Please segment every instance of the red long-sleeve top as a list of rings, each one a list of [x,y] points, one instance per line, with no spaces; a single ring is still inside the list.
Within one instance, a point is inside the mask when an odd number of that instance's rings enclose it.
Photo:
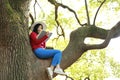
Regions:
[[[46,47],[46,43],[45,40],[49,37],[46,35],[39,39],[36,38],[38,34],[34,32],[33,31],[30,35],[30,43],[33,51],[34,50],[38,48],[45,48]]]

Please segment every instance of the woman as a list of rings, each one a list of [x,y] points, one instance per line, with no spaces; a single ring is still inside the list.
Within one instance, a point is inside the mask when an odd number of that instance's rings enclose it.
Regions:
[[[65,74],[61,68],[60,69],[60,64],[62,56],[62,52],[59,50],[50,49],[46,49],[46,44],[45,40],[48,38],[49,32],[46,33],[46,35],[39,39],[37,38],[39,34],[42,30],[46,28],[45,24],[40,22],[36,22],[38,23],[34,23],[32,27],[33,29],[30,35],[30,41],[32,49],[34,53],[38,58],[43,59],[49,58],[53,58],[52,61],[51,66],[47,68],[48,75],[50,79],[51,80],[53,76],[53,72],[59,74],[65,75]]]

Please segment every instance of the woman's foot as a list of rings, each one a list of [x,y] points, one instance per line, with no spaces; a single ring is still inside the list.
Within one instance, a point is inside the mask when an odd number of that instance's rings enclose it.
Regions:
[[[49,67],[45,70],[47,70],[47,75],[48,73],[49,80],[52,80],[53,76],[53,70]]]
[[[55,68],[54,73],[62,75],[66,75],[61,68]]]

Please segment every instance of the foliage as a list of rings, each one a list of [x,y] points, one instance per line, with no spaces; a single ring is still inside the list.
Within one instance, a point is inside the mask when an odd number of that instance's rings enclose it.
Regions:
[[[116,76],[114,77],[120,78],[120,64],[119,63],[114,61],[114,59],[110,57],[109,59],[108,57],[108,64],[110,65],[111,71],[111,76]]]
[[[68,43],[68,39],[66,39],[64,40],[61,36],[60,39],[51,39],[47,42],[47,46],[50,46],[54,48],[55,49],[57,49],[64,50]],[[62,44],[62,45],[61,46],[61,44]]]
[[[108,70],[108,69],[106,68],[111,67],[110,69],[112,70],[112,75],[117,77],[119,78],[120,76],[119,71],[120,73],[120,64],[119,64],[112,59],[110,57],[106,56],[105,50],[101,50],[97,51],[98,50],[93,50],[91,51],[86,52],[83,56],[70,67],[67,69],[66,70],[66,71],[68,74],[69,75],[72,77],[73,77],[74,80],[83,80],[87,77],[91,78],[89,79],[92,80],[103,80],[108,77],[111,76],[111,74]],[[111,64],[109,66],[105,64],[107,63]]]
[[[105,51],[104,50],[96,51],[98,50],[94,51],[89,51],[84,54],[78,61],[65,71],[69,72],[69,75],[75,79],[76,80],[83,80],[87,77],[91,78],[89,79],[92,80],[102,80],[106,77],[108,76],[107,70],[106,72],[104,65],[105,67]]]

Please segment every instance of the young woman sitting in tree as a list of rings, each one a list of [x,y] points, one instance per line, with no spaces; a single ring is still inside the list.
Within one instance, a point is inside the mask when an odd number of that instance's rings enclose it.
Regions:
[[[38,58],[43,59],[52,58],[52,61],[50,67],[49,67],[46,69],[49,77],[50,79],[51,80],[53,77],[53,72],[59,74],[65,75],[65,74],[62,69],[61,70],[60,64],[62,57],[62,52],[60,50],[50,49],[46,49],[46,44],[45,40],[48,38],[49,32],[45,33],[47,34],[45,35],[41,38],[39,39],[37,38],[40,32],[46,28],[46,25],[42,22],[37,22],[33,24],[31,28],[32,28],[32,32],[30,34],[30,42],[32,49],[34,53]]]

